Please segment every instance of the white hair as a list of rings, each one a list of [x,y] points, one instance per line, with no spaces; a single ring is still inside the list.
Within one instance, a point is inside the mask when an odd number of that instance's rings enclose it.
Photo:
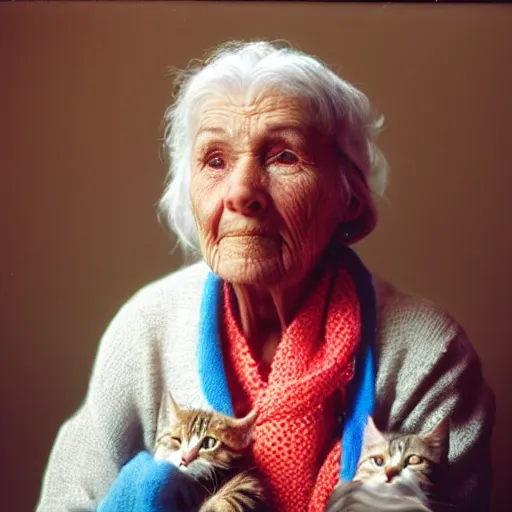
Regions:
[[[164,139],[165,152],[169,160],[169,169],[165,190],[159,205],[160,214],[176,234],[180,244],[185,251],[198,251],[199,247],[195,222],[192,211],[189,192],[194,131],[205,100],[216,94],[242,93],[248,96],[270,87],[307,101],[312,123],[336,141],[341,154],[360,171],[370,192],[364,200],[373,219],[372,230],[376,221],[376,213],[371,194],[383,195],[387,179],[387,162],[375,143],[375,139],[382,126],[382,118],[372,117],[369,99],[360,91],[341,78],[318,59],[297,50],[288,45],[261,41],[257,42],[235,42],[220,46],[204,61],[192,61],[188,69],[180,75],[174,102],[168,109],[165,116],[166,129]]]

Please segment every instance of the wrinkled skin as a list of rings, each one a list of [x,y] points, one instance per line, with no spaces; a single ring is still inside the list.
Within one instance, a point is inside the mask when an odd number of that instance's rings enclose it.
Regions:
[[[203,256],[215,273],[233,285],[238,302],[242,327],[250,342],[261,349],[258,357],[269,363],[282,332],[293,316],[312,269],[331,239],[339,223],[350,215],[345,206],[350,202],[344,191],[334,142],[308,125],[308,111],[300,100],[273,91],[247,101],[243,96],[214,96],[203,104],[193,146],[190,196]]]

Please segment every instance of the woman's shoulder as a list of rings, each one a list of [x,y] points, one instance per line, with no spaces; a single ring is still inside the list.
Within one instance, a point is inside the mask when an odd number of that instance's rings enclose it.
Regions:
[[[127,302],[131,309],[140,311],[144,316],[149,317],[153,315],[159,316],[167,312],[171,314],[184,311],[190,309],[195,311],[200,303],[205,280],[210,269],[203,260],[190,265],[184,266],[141,287]]]
[[[430,407],[432,411],[439,405],[440,409],[429,421],[433,422],[447,412],[437,403],[439,397],[443,397],[456,404],[464,383],[471,382],[476,390],[487,388],[483,379],[481,362],[462,325],[449,313],[431,301],[402,290],[379,278],[374,278],[377,304],[377,335],[375,341],[375,351],[377,370],[377,392],[381,418],[388,418],[390,427],[419,428],[426,417],[424,412]],[[434,427],[429,423],[428,428]]]
[[[463,328],[459,322],[447,311],[428,299],[403,290],[379,277],[374,276],[374,286],[376,295],[378,336],[378,349],[383,352],[392,351],[397,355],[399,351],[404,350],[426,355],[427,359],[446,351],[451,344],[464,344],[471,349]]]

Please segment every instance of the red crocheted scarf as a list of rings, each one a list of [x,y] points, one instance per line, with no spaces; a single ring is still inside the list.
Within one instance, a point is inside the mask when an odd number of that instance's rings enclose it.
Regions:
[[[277,512],[309,512],[324,511],[327,499],[339,478],[341,450],[340,433],[336,427],[342,404],[340,399],[335,400],[336,395],[343,397],[345,388],[353,375],[354,358],[360,337],[360,309],[354,284],[349,274],[343,267],[331,262],[305,299],[294,320],[288,325],[277,347],[267,378],[262,376],[238,321],[234,293],[228,284],[224,284],[224,357],[229,386],[232,393],[235,415],[241,415],[250,407],[258,406],[259,414],[254,434],[253,453],[255,463],[265,477]]]

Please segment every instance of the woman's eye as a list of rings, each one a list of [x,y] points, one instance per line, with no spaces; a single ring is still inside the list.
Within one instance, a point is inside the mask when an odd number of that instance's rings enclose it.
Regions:
[[[213,169],[220,169],[224,168],[225,164],[224,160],[221,157],[217,156],[212,158],[208,161],[208,166]]]
[[[211,437],[205,437],[202,442],[201,447],[202,448],[207,450],[211,450],[212,449],[216,446],[217,442],[217,440]]]
[[[417,465],[422,463],[423,461],[423,460],[420,456],[416,455],[412,455],[408,458],[407,463],[409,465]]]
[[[283,151],[276,157],[275,161],[281,164],[288,165],[295,164],[298,160],[297,156],[291,152],[289,151]]]
[[[372,461],[376,466],[381,467],[384,465],[384,458],[381,456],[374,456],[373,458],[372,456]]]

